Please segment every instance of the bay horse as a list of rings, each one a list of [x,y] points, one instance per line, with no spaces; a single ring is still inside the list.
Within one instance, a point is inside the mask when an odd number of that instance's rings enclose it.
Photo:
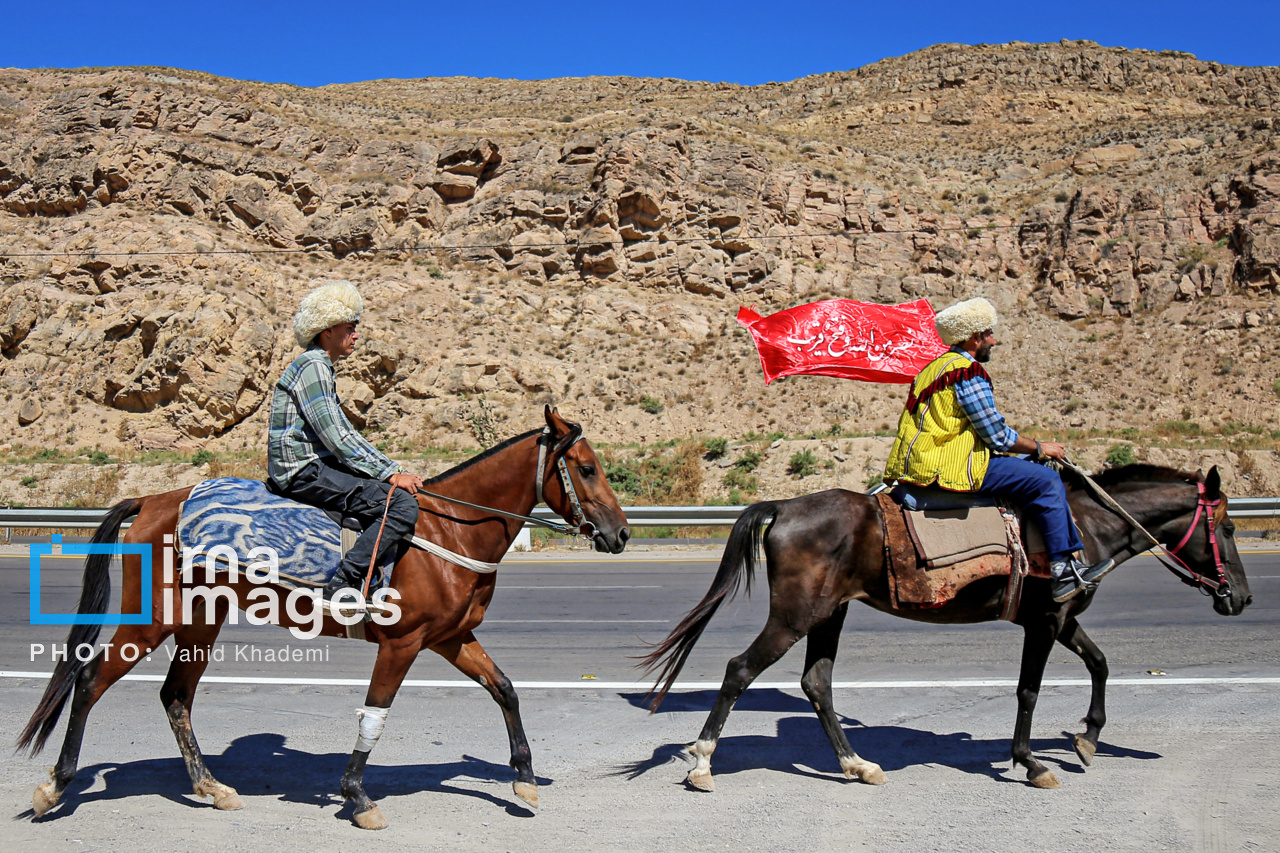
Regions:
[[[606,479],[604,469],[579,427],[546,407],[546,427],[507,440],[424,484],[442,496],[485,506],[468,506],[420,495],[415,535],[474,560],[496,563],[504,555],[522,526],[512,515],[526,516],[540,501],[593,539],[596,550],[620,554],[630,536],[629,525]],[[378,829],[387,825],[378,805],[367,796],[362,783],[366,763],[382,727],[382,721],[412,663],[422,649],[431,649],[488,690],[501,709],[509,735],[515,794],[535,808],[538,803],[537,782],[514,688],[472,633],[482,621],[495,589],[496,573],[475,573],[417,549],[401,546],[389,583],[399,594],[400,618],[390,625],[365,623],[366,639],[379,646],[362,713],[379,717],[372,731],[362,715],[360,736],[341,781],[341,794],[354,805],[354,820],[361,828]],[[243,807],[235,790],[214,779],[204,762],[191,725],[192,704],[212,646],[230,609],[227,598],[215,598],[213,619],[204,619],[207,599],[183,615],[180,588],[190,587],[197,573],[177,574],[168,585],[158,570],[152,573],[150,624],[122,625],[115,631],[112,647],[154,650],[172,634],[178,647],[159,695],[197,795],[213,797],[216,808],[230,810]],[[48,781],[36,787],[32,805],[37,818],[55,806],[74,776],[88,713],[101,696],[134,666],[122,653],[104,655],[105,647],[85,663],[72,653],[58,663],[38,706],[17,741],[17,747],[38,754],[55,727],[66,700],[71,697],[71,713],[62,751]],[[180,505],[192,488],[120,501],[91,537],[94,544],[115,543],[123,521],[137,516],[124,538],[126,543],[151,547],[153,566],[161,565],[163,540],[177,528]],[[110,554],[94,554],[86,558],[79,614],[104,614],[110,597]],[[142,597],[141,556],[124,554],[121,614],[140,614]],[[68,635],[68,650],[96,643],[101,626],[76,624]],[[245,574],[237,581],[217,576],[243,600],[252,589]],[[346,637],[344,626],[326,615],[321,634]],[[166,625],[161,606],[167,597],[178,618]],[[284,607],[278,624],[299,627]]]
[[[732,706],[754,679],[803,637],[809,636],[801,686],[813,705],[846,777],[877,785],[888,781],[880,766],[854,753],[833,709],[831,673],[849,601],[859,601],[890,615],[936,624],[975,623],[999,618],[1008,576],[987,577],[967,585],[946,605],[935,608],[893,609],[885,566],[885,534],[877,498],[842,490],[831,490],[787,500],[760,502],[749,507],[734,525],[709,592],[640,663],[647,673],[659,672],[649,709],[656,711],[718,607],[744,584],[748,594],[761,543],[766,559],[770,604],[766,626],[742,654],[730,660],[718,697],[696,742],[690,747],[695,763],[685,782],[696,790],[715,790],[709,761]],[[1138,463],[1093,476],[1093,482],[1166,547],[1174,544],[1188,582],[1212,592],[1213,609],[1222,615],[1238,615],[1253,601],[1235,544],[1216,466],[1206,476]],[[1031,721],[1048,658],[1055,640],[1081,657],[1091,676],[1092,694],[1084,732],[1074,737],[1074,748],[1084,765],[1091,763],[1105,719],[1106,658],[1077,621],[1093,600],[1093,589],[1062,603],[1053,602],[1049,581],[1028,577],[1014,622],[1025,630],[1017,694],[1018,709],[1011,750],[1013,761],[1026,769],[1029,783],[1040,788],[1059,788],[1057,777],[1034,758],[1030,748]],[[1110,557],[1121,563],[1147,550],[1152,541],[1068,477],[1068,500],[1083,539],[1088,564]]]

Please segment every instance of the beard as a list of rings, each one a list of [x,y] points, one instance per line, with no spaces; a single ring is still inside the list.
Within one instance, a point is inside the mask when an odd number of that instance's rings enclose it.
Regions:
[[[975,354],[975,360],[980,363],[986,363],[990,360],[993,344],[981,344],[978,348]]]

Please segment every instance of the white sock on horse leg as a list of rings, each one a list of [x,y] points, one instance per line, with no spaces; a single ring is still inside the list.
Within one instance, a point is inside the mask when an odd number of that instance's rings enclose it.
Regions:
[[[378,708],[365,705],[356,711],[359,723],[359,734],[355,747],[355,751],[371,752],[383,732],[389,708]]]

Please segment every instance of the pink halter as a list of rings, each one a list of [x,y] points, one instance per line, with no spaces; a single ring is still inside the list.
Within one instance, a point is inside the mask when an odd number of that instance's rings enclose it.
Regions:
[[[1210,501],[1206,498],[1204,482],[1197,482],[1198,500],[1195,515],[1186,533],[1178,544],[1172,549],[1162,546],[1166,554],[1178,563],[1182,570],[1169,566],[1183,581],[1189,585],[1207,588],[1219,595],[1225,595],[1228,585],[1216,533],[1213,517],[1216,510],[1222,502],[1221,498]],[[1218,579],[1211,579],[1196,572],[1181,559],[1176,554],[1187,545],[1193,535],[1203,514],[1209,539]]]

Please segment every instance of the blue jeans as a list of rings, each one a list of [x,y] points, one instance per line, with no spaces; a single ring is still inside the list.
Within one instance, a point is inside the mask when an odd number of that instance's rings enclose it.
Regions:
[[[993,456],[979,493],[1004,499],[1023,508],[1027,515],[1038,523],[1044,538],[1050,560],[1067,559],[1074,551],[1084,549],[1070,515],[1065,486],[1058,473],[1044,466],[1021,457]]]

